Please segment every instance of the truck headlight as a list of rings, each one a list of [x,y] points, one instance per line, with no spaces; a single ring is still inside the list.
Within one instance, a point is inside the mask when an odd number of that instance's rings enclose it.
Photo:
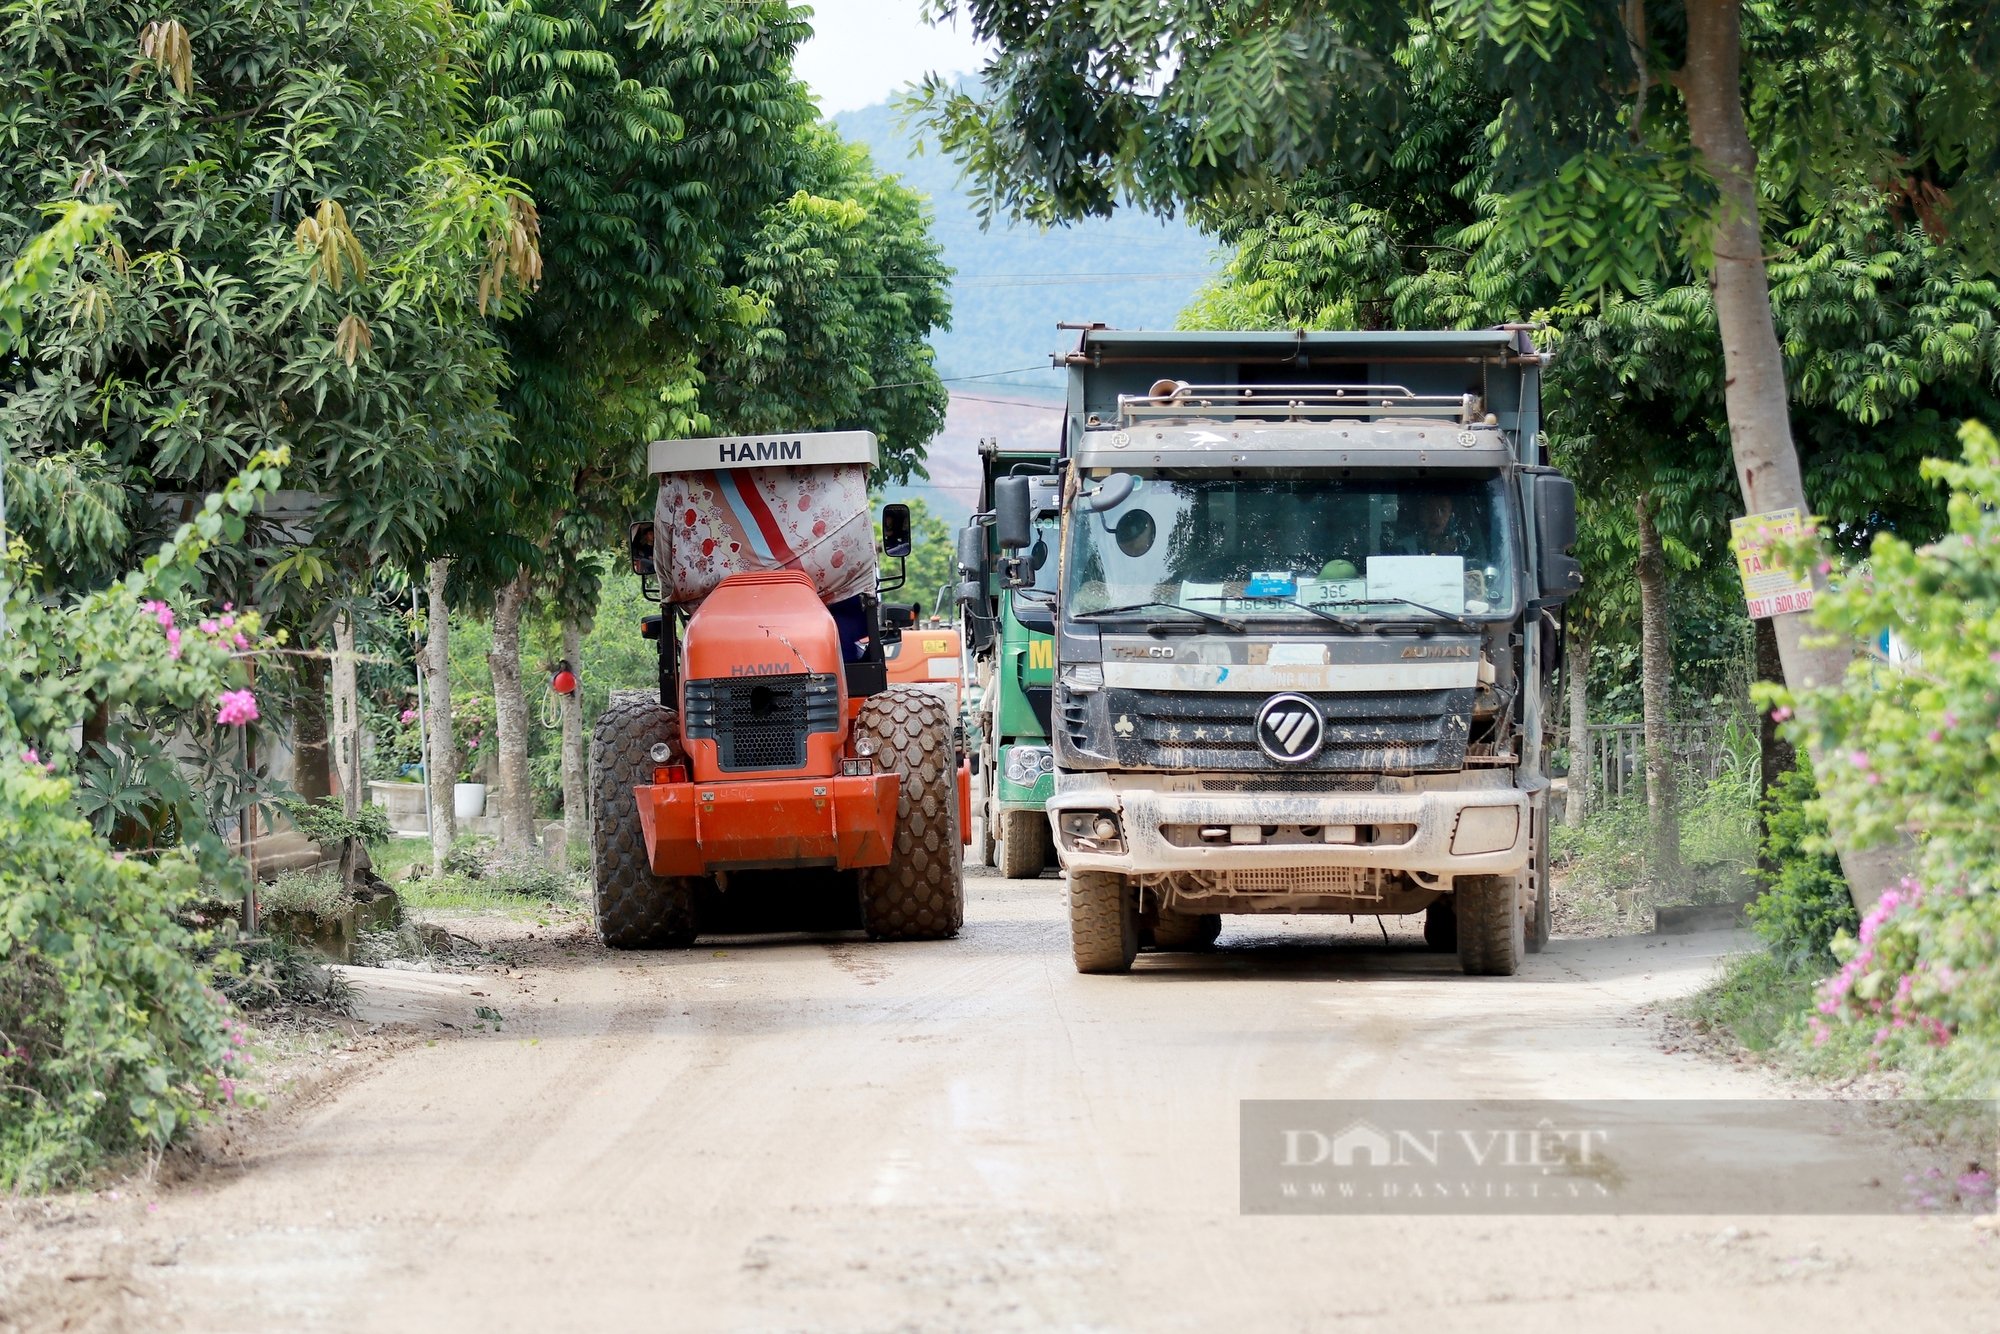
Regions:
[[[1024,787],[1034,787],[1044,774],[1052,773],[1054,768],[1053,751],[1049,746],[1017,745],[1007,749],[1003,772],[1007,782]]]
[[[1449,846],[1453,855],[1473,855],[1507,850],[1513,846],[1518,835],[1520,816],[1518,806],[1480,806],[1464,808],[1460,813]]]
[[[1121,829],[1116,813],[1109,811],[1064,811],[1058,817],[1057,824],[1066,846],[1074,850],[1118,854],[1126,851]]]

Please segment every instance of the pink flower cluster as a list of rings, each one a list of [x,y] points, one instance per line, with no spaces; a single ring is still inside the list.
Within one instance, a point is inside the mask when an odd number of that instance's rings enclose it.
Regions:
[[[207,635],[226,638],[238,649],[247,649],[250,643],[237,625],[237,619],[233,614],[233,602],[224,605],[226,614],[218,619],[202,619],[197,626],[197,631]],[[164,631],[168,643],[170,659],[179,660],[182,647],[182,630],[176,625],[173,609],[164,602],[150,600],[142,603],[142,610],[154,616]]]
[[[252,690],[242,690],[223,692],[218,701],[217,723],[235,727],[255,721],[259,716],[257,703]]]
[[[181,631],[174,623],[174,613],[171,607],[162,602],[150,600],[142,604],[142,610],[154,615],[159,625],[164,629],[169,648],[169,659],[178,660],[181,652]]]
[[[1958,980],[1947,966],[1933,970],[1928,960],[1919,960],[1912,971],[1902,975],[1890,1000],[1865,1000],[1854,995],[1856,985],[1872,971],[1877,961],[1875,943],[1884,923],[1903,909],[1913,907],[1924,895],[1924,887],[1913,878],[1905,877],[1898,888],[1888,890],[1860,923],[1856,953],[1823,985],[1817,1007],[1820,1016],[1839,1017],[1857,1005],[1863,1013],[1887,1017],[1889,1022],[1875,1029],[1874,1042],[1880,1046],[1896,1031],[1914,1027],[1939,1046],[1951,1041],[1951,1030],[1934,1016],[1912,1013],[1913,992],[1920,974],[1932,974],[1941,989],[1949,991]],[[1831,1035],[1824,1019],[1816,1016],[1813,1021],[1815,1042],[1822,1045]]]

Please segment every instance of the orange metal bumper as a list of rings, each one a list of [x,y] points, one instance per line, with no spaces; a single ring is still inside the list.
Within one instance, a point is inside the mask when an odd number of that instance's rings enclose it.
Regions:
[[[890,773],[856,777],[796,778],[646,785],[634,789],[650,863],[656,875],[685,876],[744,869],[831,866],[846,869],[887,864],[894,835],[900,776]]]

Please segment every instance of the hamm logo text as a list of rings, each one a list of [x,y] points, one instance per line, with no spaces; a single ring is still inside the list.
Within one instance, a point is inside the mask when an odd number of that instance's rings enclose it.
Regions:
[[[725,442],[719,446],[720,463],[745,463],[771,461],[801,461],[803,441],[799,440],[772,440],[774,441]]]

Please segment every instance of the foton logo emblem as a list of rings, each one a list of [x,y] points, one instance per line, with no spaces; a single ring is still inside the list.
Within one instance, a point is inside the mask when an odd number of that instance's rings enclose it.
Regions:
[[[737,664],[731,667],[731,675],[735,677],[789,674],[795,670],[791,663],[782,662]]]
[[[1433,645],[1431,646],[1414,646],[1403,649],[1401,655],[1402,659],[1465,659],[1471,656],[1471,645]]]
[[[1316,705],[1306,697],[1290,693],[1271,696],[1258,713],[1256,733],[1260,748],[1273,759],[1285,763],[1303,763],[1315,757],[1320,751],[1325,739],[1323,719]]]
[[[802,441],[773,440],[736,443],[725,442],[719,446],[720,463],[743,463],[773,461],[799,461],[802,457]]]

